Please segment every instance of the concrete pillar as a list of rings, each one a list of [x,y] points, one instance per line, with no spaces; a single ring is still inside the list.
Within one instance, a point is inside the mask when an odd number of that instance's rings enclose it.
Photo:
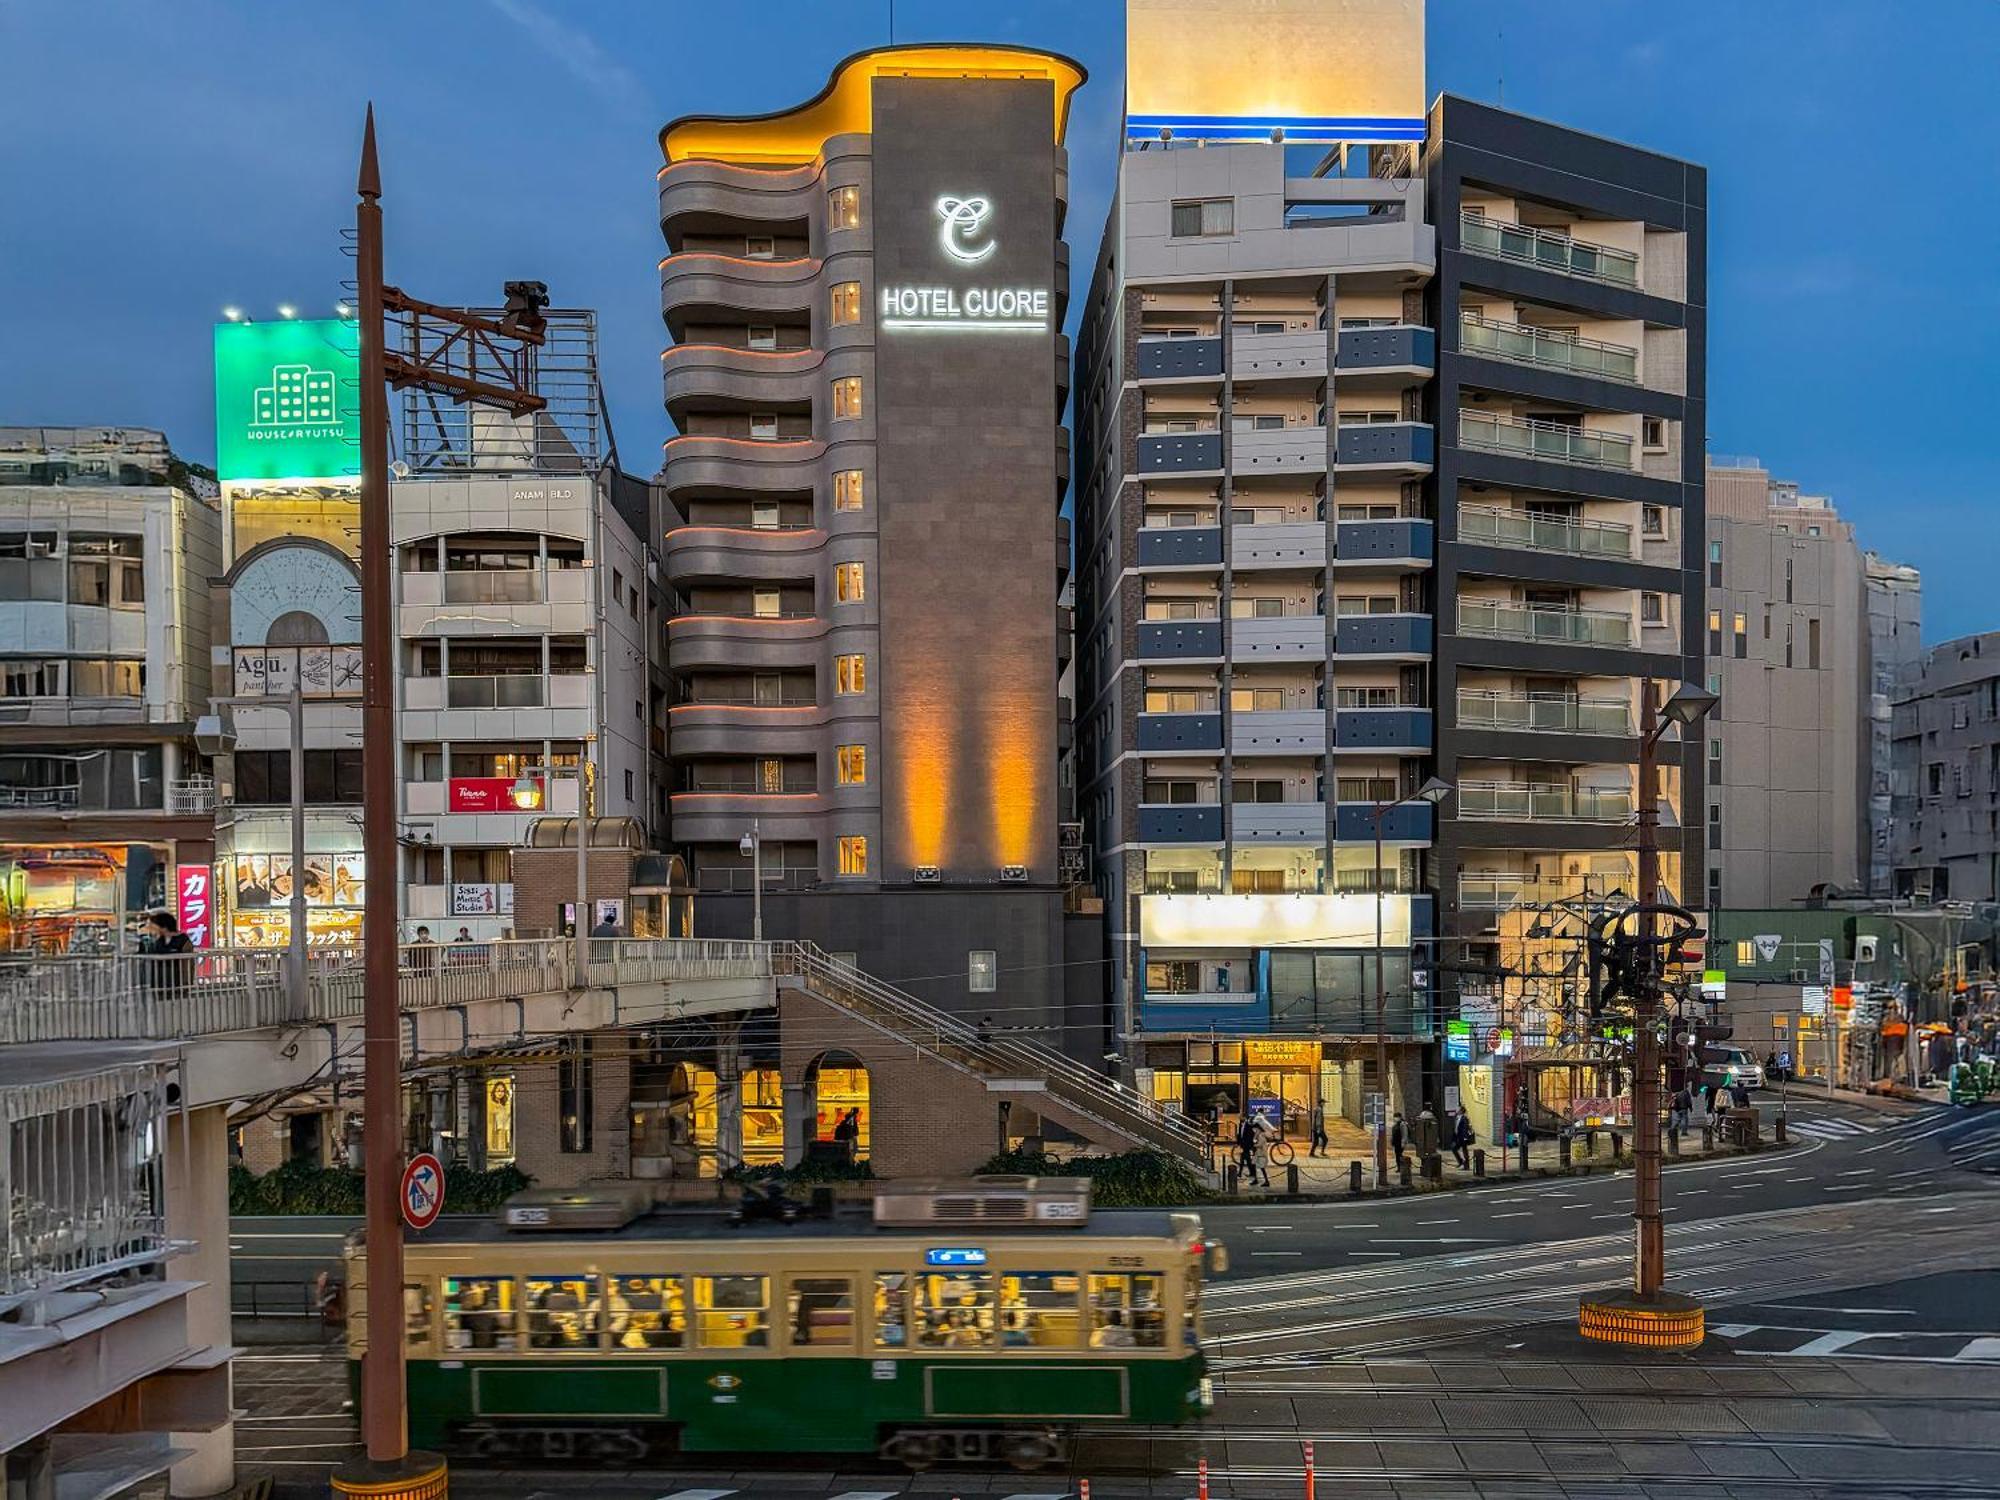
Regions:
[[[167,1274],[173,1279],[203,1283],[187,1298],[188,1338],[194,1348],[232,1343],[227,1172],[228,1132],[225,1106],[215,1105],[168,1117],[165,1171],[167,1230],[171,1239],[193,1243],[192,1251],[167,1262]],[[224,1494],[235,1486],[233,1423],[211,1432],[170,1434],[171,1443],[192,1453],[170,1471],[169,1490],[172,1497],[200,1497]]]
[[[807,1157],[808,1143],[816,1139],[817,1123],[817,1091],[815,1082],[809,1079],[783,1085],[783,1117],[785,1125],[785,1165],[790,1167],[800,1165]]]
[[[732,1021],[716,1024],[717,1134],[716,1145],[719,1172],[743,1163],[743,1091],[740,1026]]]

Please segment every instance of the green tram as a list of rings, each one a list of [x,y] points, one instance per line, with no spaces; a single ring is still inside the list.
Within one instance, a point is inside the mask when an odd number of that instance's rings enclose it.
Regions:
[[[410,1437],[415,1445],[487,1458],[587,1458],[624,1463],[675,1452],[873,1453],[918,1469],[940,1461],[1005,1461],[1025,1470],[1054,1459],[1074,1426],[1169,1425],[1198,1418],[1210,1404],[1200,1339],[1203,1272],[1227,1269],[1222,1246],[1205,1242],[1198,1215],[1154,1210],[1091,1212],[1085,1179],[994,1179],[880,1189],[871,1215],[824,1212],[791,1222],[739,1221],[718,1211],[655,1210],[612,1189],[519,1194],[492,1221],[441,1223],[406,1245],[404,1304]],[[365,1253],[358,1233],[347,1245],[348,1356],[356,1388],[365,1340]]]

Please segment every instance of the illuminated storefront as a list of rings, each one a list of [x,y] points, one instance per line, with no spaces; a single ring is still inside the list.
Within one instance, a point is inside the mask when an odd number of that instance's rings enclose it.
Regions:
[[[289,813],[275,809],[244,810],[230,829],[228,847],[218,866],[225,913],[223,928],[232,946],[285,948],[290,940],[290,902],[296,880],[306,898],[308,945],[316,947],[350,947],[360,942],[366,883],[359,828],[352,817],[317,808],[309,811],[304,869],[295,871],[291,854]]]
[[[0,952],[99,953],[134,950],[149,912],[170,909],[171,845],[147,843],[86,844],[0,844]]]

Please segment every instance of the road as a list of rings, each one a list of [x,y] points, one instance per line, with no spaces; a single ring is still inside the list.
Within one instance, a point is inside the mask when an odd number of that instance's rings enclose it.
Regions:
[[[1582,1344],[1573,1331],[1576,1297],[1628,1278],[1630,1175],[1516,1183],[1352,1204],[1216,1206],[1204,1218],[1233,1247],[1235,1271],[1209,1289],[1207,1321],[1219,1395],[1216,1413],[1199,1428],[1128,1431],[1080,1439],[1066,1473],[947,1469],[916,1477],[871,1464],[756,1461],[754,1469],[674,1467],[644,1474],[455,1467],[452,1487],[460,1496],[562,1500],[587,1485],[593,1500],[883,1500],[978,1493],[1021,1500],[1063,1500],[1086,1478],[1100,1500],[1194,1496],[1197,1460],[1206,1458],[1213,1500],[1302,1496],[1301,1441],[1315,1443],[1319,1496],[1729,1496],[1920,1497],[2000,1494],[2000,1111],[1884,1110],[1816,1100],[1792,1106],[1794,1149],[1668,1169],[1670,1284],[1706,1302],[1712,1336],[1696,1354],[1636,1353]],[[270,1473],[290,1495],[323,1494],[325,1465],[352,1452],[353,1431],[335,1351],[296,1347],[255,1351],[238,1360],[239,1448],[247,1474]],[[238,1270],[308,1275],[339,1242],[332,1225],[243,1221]]]

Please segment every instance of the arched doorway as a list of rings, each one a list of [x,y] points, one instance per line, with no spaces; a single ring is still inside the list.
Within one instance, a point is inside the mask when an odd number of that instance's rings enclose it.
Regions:
[[[845,1144],[850,1138],[846,1127],[851,1126],[852,1160],[865,1160],[869,1158],[872,1135],[871,1082],[867,1067],[855,1055],[836,1049],[820,1054],[807,1068],[805,1078],[814,1111],[814,1143]]]

